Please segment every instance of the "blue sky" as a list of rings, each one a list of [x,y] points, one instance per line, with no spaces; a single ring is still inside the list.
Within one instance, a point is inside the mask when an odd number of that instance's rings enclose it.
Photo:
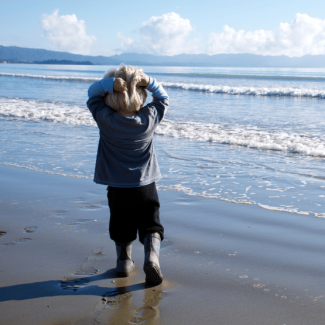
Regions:
[[[47,2],[38,0],[21,1],[15,0],[0,0],[1,7],[0,16],[0,44],[65,51],[76,53],[96,55],[110,55],[123,52],[134,52],[161,55],[173,55],[183,53],[205,53],[209,54],[228,53],[250,53],[266,55],[280,55],[299,56],[307,54],[325,54],[325,2],[320,0],[306,1],[299,0],[247,1],[232,0],[224,1],[199,0],[161,1],[88,1],[80,0]]]

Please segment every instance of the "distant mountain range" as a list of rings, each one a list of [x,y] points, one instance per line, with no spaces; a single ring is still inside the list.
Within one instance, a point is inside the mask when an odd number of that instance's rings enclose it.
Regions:
[[[12,46],[8,47],[0,45],[0,62],[7,61],[21,63],[41,63],[45,61],[52,60],[62,61],[64,60],[72,62],[77,62],[88,61],[94,64],[103,65],[116,65],[120,64],[119,62],[104,56],[87,56],[69,53],[65,52],[51,51],[42,49],[38,49],[24,48]]]
[[[169,66],[186,66],[209,67],[261,67],[284,68],[325,68],[325,55],[307,55],[300,57],[291,58],[287,56],[267,56],[248,54],[219,54],[210,56],[205,54],[183,54],[172,56],[156,56],[147,54],[125,53],[108,57],[102,56],[88,56],[64,52],[52,51],[41,49],[24,48],[12,46],[9,47],[0,45],[0,62],[21,63],[56,64],[85,64],[108,65],[118,65],[122,63],[134,65]]]

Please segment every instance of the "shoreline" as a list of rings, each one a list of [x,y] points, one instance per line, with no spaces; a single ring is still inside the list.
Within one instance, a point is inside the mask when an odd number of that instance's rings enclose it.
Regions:
[[[228,199],[213,195],[211,196],[202,195],[202,194],[186,190],[186,188],[180,188],[176,186],[169,186],[161,185],[157,184],[157,189],[163,191],[167,190],[180,192],[187,196],[194,197],[192,196],[199,197],[208,199],[219,200],[225,202],[242,205],[248,205],[257,206],[263,209],[276,212],[282,212],[295,214],[309,216],[317,218],[325,219],[325,214],[309,211],[301,211],[297,208],[291,209],[287,209],[282,207],[272,206],[267,205],[259,203],[254,203],[247,201],[237,201],[234,199]],[[35,172],[48,174],[57,176],[91,180],[90,176],[68,174],[60,173],[48,170],[40,169],[36,167],[33,167],[15,164],[16,163],[0,163],[0,165],[8,166],[30,170]]]
[[[2,175],[1,202],[2,221],[0,231],[5,232],[0,238],[0,246],[2,261],[0,268],[0,311],[4,324],[125,324],[144,322],[148,324],[282,324],[324,324],[325,285],[322,280],[325,263],[323,262],[325,221],[320,218],[261,209],[257,206],[232,204],[222,201],[186,195],[178,191],[159,190],[161,205],[161,218],[166,230],[166,240],[162,241],[161,258],[161,268],[165,279],[162,285],[154,288],[144,288],[143,249],[139,242],[134,242],[133,255],[137,268],[130,278],[120,279],[115,277],[115,247],[107,232],[109,216],[105,187],[94,184],[92,180],[58,176],[0,164],[0,171]]]

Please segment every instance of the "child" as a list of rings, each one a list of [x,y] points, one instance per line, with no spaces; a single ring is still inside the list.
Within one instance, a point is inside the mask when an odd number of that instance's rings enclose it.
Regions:
[[[160,243],[164,237],[164,228],[160,222],[159,213],[160,205],[156,188],[155,181],[161,178],[153,144],[153,133],[163,118],[169,104],[167,93],[157,81],[143,73],[141,69],[126,65],[106,73],[103,79],[92,84],[88,91],[89,98],[87,105],[99,127],[100,135],[95,172],[94,181],[99,184],[108,185],[107,190],[108,202],[110,209],[110,219],[109,230],[111,239],[116,242],[117,260],[116,272],[118,276],[128,276],[136,264],[131,259],[132,241],[136,239],[138,231],[140,241],[144,246],[145,252],[144,269],[147,285],[159,285],[163,280],[159,262],[159,255]],[[147,96],[147,91],[152,92],[153,102],[143,107]]]

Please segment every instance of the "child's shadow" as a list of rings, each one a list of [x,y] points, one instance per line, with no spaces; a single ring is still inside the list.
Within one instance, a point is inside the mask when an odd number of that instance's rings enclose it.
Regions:
[[[128,278],[117,280],[122,286],[117,286],[117,282],[113,288],[105,287],[100,287],[96,285],[89,285],[91,282],[108,279],[116,279],[117,277],[115,269],[109,269],[108,271],[102,274],[65,281],[59,281],[53,280],[8,286],[0,288],[0,302],[14,300],[25,300],[46,297],[50,297],[68,295],[92,295],[104,297],[111,296],[115,296],[148,288],[143,281],[143,283],[129,285],[122,285],[129,283]],[[112,281],[107,284],[112,284]]]

